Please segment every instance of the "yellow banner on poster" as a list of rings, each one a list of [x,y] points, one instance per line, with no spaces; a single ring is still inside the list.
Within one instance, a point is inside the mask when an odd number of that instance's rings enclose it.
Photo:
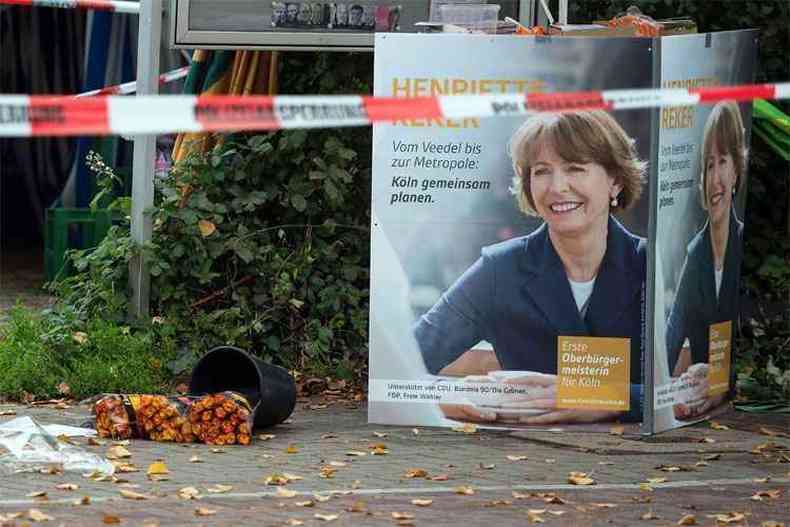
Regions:
[[[627,411],[630,407],[630,338],[565,336],[559,336],[558,340],[557,391],[557,407],[561,408]]]
[[[732,340],[732,321],[726,321],[720,323],[712,324],[709,329],[709,367],[708,376],[709,390],[708,395],[713,396],[729,392],[730,384],[731,352]]]

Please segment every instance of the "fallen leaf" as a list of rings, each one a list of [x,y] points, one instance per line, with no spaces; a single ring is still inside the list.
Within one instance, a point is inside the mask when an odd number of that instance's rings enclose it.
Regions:
[[[140,493],[125,489],[121,489],[120,492],[121,496],[128,499],[137,500],[144,500],[149,499],[149,496]]]
[[[72,337],[73,341],[80,345],[86,343],[88,339],[88,335],[84,332],[77,331],[72,334]]]
[[[774,499],[778,498],[781,494],[781,489],[770,490],[760,491],[751,496],[751,499],[755,501],[762,501],[766,499]]]
[[[449,475],[447,474],[439,474],[441,475],[437,475],[426,478],[431,481],[448,481],[449,479]]]
[[[462,426],[458,427],[453,427],[452,430],[456,432],[459,432],[468,434],[472,434],[476,433],[478,429],[476,424],[471,423],[466,423]]]
[[[663,483],[667,481],[667,478],[663,477],[658,477],[654,478],[648,478],[647,481],[651,485]]]
[[[323,434],[321,437],[321,439],[331,439],[339,437],[335,434],[329,433],[327,434]]]
[[[348,512],[357,513],[363,513],[367,512],[367,502],[361,501],[356,501],[351,503],[345,510]]]
[[[216,493],[214,494],[222,493],[226,493],[232,490],[234,486],[221,484],[217,484],[212,487],[207,487],[207,491],[210,493]]]
[[[430,506],[433,502],[433,500],[429,499],[412,499],[411,502],[413,505],[421,507],[425,507]]]
[[[37,509],[29,509],[27,515],[30,520],[36,522],[41,522],[54,520],[54,517],[48,515]]]
[[[456,494],[463,495],[474,495],[475,491],[472,487],[468,486],[458,486],[453,489],[453,490]]]
[[[19,512],[14,513],[0,514],[0,522],[11,522],[15,519],[21,517],[23,513]]]
[[[331,496],[327,495],[323,495],[316,493],[317,494],[313,494],[314,499],[319,502],[324,502],[329,501],[329,500]]]
[[[771,520],[767,520],[762,522],[761,527],[785,527],[784,523]]]
[[[772,478],[768,477],[763,477],[765,478],[755,478],[754,477],[753,482],[758,483],[767,483]]]
[[[220,454],[225,452],[225,450],[221,448],[212,448],[210,451],[211,453]]]
[[[542,495],[541,496],[544,502],[551,504],[564,504],[565,502],[563,499],[556,495],[551,493],[547,493]]]
[[[17,415],[17,412],[14,410],[3,410],[1,411],[0,412],[0,416],[12,416]]]
[[[723,513],[708,515],[706,517],[715,519],[718,524],[725,524],[741,522],[746,519],[746,515],[742,513],[738,512],[730,512],[726,513]]]
[[[707,437],[702,437],[704,438],[700,439],[700,442],[705,443],[715,443],[716,441],[715,439]]]
[[[44,498],[48,495],[46,491],[34,491],[27,494],[26,493],[26,497],[35,498]]]
[[[525,455],[506,455],[507,459],[511,461],[520,461],[527,460],[527,456]]]
[[[147,471],[147,475],[151,476],[154,475],[165,475],[170,473],[165,463],[160,461],[158,461],[149,465]]]
[[[603,509],[607,509],[616,508],[618,504],[610,503],[591,503],[590,505],[597,508]]]
[[[512,497],[515,499],[527,499],[532,497],[530,494],[518,492],[519,491],[512,491]]]
[[[329,466],[325,466],[320,469],[319,477],[326,479],[332,479],[337,471],[337,469],[336,468]]]
[[[703,457],[703,460],[708,461],[713,461],[718,460],[721,458],[721,454],[710,454]]]
[[[393,511],[391,514],[392,518],[396,520],[410,519],[414,519],[414,515],[410,513],[406,512],[399,512]]]
[[[420,434],[420,430],[417,428],[412,428],[412,432],[414,435],[418,435]]]
[[[655,490],[654,489],[651,485],[651,484],[643,482],[639,484],[639,487],[640,491],[647,492],[652,492]]]
[[[408,470],[404,475],[405,478],[425,478],[428,474],[426,470],[418,468],[413,468]]]
[[[207,516],[216,514],[216,510],[200,507],[195,510],[195,515],[198,516]]]
[[[298,453],[299,451],[298,447],[292,444],[287,447],[286,452],[287,454],[291,454]]]
[[[622,436],[624,433],[624,426],[615,426],[611,428],[610,428],[609,432],[611,435]]]
[[[118,445],[111,447],[108,450],[106,457],[111,460],[116,459],[122,459],[131,457],[131,454],[124,446]]]
[[[494,500],[484,503],[485,508],[486,507],[490,507],[503,506],[512,505],[512,501],[510,500]]]
[[[98,439],[94,437],[89,437],[87,441],[87,445],[92,446],[102,446],[106,444],[106,442],[102,440]]]
[[[657,515],[651,510],[639,517],[643,520],[656,520],[661,518]]]
[[[494,469],[496,465],[492,463],[493,464],[489,464],[479,463],[479,468],[486,470],[490,470]]]
[[[260,434],[256,437],[260,440],[263,441],[267,441],[275,438],[276,436],[273,434]]]
[[[716,421],[710,421],[710,428],[714,430],[730,430],[729,426],[723,425],[721,424]]]
[[[190,463],[201,463],[204,461],[196,455],[193,455],[189,460]]]
[[[296,527],[297,526],[305,525],[303,521],[291,518],[286,521],[287,525]]]
[[[556,463],[556,459],[552,458],[547,458],[546,460],[545,458],[545,463],[549,464],[553,464]],[[608,462],[606,462],[599,462],[599,464],[604,464]]]
[[[759,433],[769,436],[774,437],[790,437],[790,434],[783,432],[776,431],[762,426],[759,429]]]
[[[566,511],[560,510],[548,510],[547,512],[550,514],[557,516],[560,516],[566,513]]]
[[[349,451],[345,453],[348,456],[357,457],[366,456],[367,454],[366,452],[356,451]]]
[[[139,468],[134,465],[130,463],[114,463],[115,468],[116,472],[125,473],[139,472]]]
[[[385,433],[374,431],[373,434],[376,437],[381,438],[385,438],[389,435],[386,433]]]
[[[691,514],[685,514],[679,521],[678,519],[677,525],[697,525],[697,523],[695,515]]]
[[[216,226],[211,222],[207,220],[199,220],[198,225],[200,233],[204,237],[208,237],[216,231]]]
[[[64,483],[56,485],[56,489],[69,491],[73,491],[79,489],[79,485],[71,483]]]
[[[389,453],[388,449],[382,448],[374,448],[371,452],[372,455],[385,455]]]
[[[536,512],[535,510],[528,510],[527,512],[527,516],[528,520],[532,523],[544,523],[545,519],[542,517],[541,513]],[[542,511],[545,512],[545,510]]]
[[[305,501],[296,501],[295,500],[294,505],[302,507],[313,507],[316,503],[311,500],[307,500]]]
[[[344,462],[336,461],[330,461],[329,464],[330,466],[335,467],[344,467],[348,466],[348,463]]]
[[[120,524],[121,522],[120,518],[118,515],[105,513],[104,512],[102,522],[105,524]]]
[[[290,498],[295,497],[298,493],[298,492],[281,487],[279,487],[274,495],[279,498]]]
[[[56,387],[57,391],[62,395],[69,395],[71,391],[71,390],[70,386],[64,382],[60,382]]]
[[[88,505],[91,503],[91,499],[88,495],[84,496],[80,499],[73,502],[74,505]]]
[[[339,516],[340,515],[334,514],[327,514],[315,513],[314,516],[316,518],[327,522],[336,520]]]
[[[587,473],[581,472],[571,471],[568,476],[568,482],[575,485],[592,485],[596,483],[593,478],[588,477]]]
[[[192,499],[196,499],[200,497],[199,489],[189,486],[191,487],[186,487],[179,489],[178,494],[180,498],[188,500]]]
[[[298,481],[303,479],[302,477],[291,473],[285,472],[283,472],[281,476],[285,477],[288,482],[294,481]]]
[[[697,461],[694,466],[698,467],[702,467],[709,466],[709,463],[705,461]]]

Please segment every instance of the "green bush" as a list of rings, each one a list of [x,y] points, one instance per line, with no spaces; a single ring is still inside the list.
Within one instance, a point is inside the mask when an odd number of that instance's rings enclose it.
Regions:
[[[174,347],[161,337],[155,328],[131,328],[96,318],[83,323],[67,312],[46,311],[41,314],[19,306],[11,310],[8,322],[0,328],[0,368],[4,372],[0,379],[0,395],[17,400],[30,396],[46,398],[69,394],[77,398],[84,398],[101,392],[158,393],[166,389],[169,376],[163,364],[174,356]]]

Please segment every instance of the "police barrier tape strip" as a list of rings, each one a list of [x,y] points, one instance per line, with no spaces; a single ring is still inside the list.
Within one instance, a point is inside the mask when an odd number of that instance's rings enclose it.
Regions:
[[[153,134],[182,132],[253,130],[362,126],[373,123],[420,119],[455,119],[522,115],[537,111],[612,110],[638,109],[709,104],[724,100],[747,101],[755,99],[790,99],[790,83],[707,88],[618,90],[590,92],[443,96],[410,98],[353,96],[199,96],[168,95],[127,97],[119,96],[96,97],[0,95],[0,136],[62,136],[66,135]]]
[[[140,4],[136,2],[120,0],[0,0],[0,5],[14,5],[51,7],[69,9],[87,9],[109,11],[132,14],[139,14],[140,10]]]
[[[132,81],[122,84],[85,92],[75,95],[76,98],[104,95],[123,95],[136,92],[136,81]],[[159,76],[159,84],[161,85],[186,77],[190,68],[187,66],[164,73]]]

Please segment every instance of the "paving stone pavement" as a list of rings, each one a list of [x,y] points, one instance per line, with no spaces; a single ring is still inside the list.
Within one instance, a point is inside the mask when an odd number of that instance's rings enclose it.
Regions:
[[[250,447],[223,447],[220,453],[205,445],[179,445],[134,441],[127,447],[139,472],[118,474],[119,482],[95,481],[74,473],[56,475],[17,473],[0,478],[0,515],[37,509],[54,518],[49,525],[103,525],[117,517],[121,525],[290,525],[376,525],[421,524],[450,525],[524,525],[541,520],[557,525],[675,525],[682,516],[693,513],[699,525],[717,525],[708,515],[741,512],[745,519],[729,525],[759,525],[766,520],[785,521],[790,517],[790,439],[759,434],[761,425],[776,431],[789,431],[790,418],[783,416],[750,416],[732,412],[717,418],[729,430],[714,430],[706,423],[648,438],[614,436],[608,433],[542,432],[513,433],[484,431],[468,434],[441,429],[394,427],[366,424],[366,409],[337,404],[315,410],[301,403],[288,423],[259,433],[275,434],[270,440],[257,439]],[[76,406],[65,409],[0,405],[0,411],[14,409],[18,416],[29,415],[45,423],[80,425],[88,416],[87,407]],[[264,484],[266,476],[285,472],[302,478],[282,487],[298,494],[285,498],[281,488]],[[169,480],[153,482],[145,474],[147,466],[160,458],[170,468]],[[570,471],[587,472],[597,484],[580,488],[566,483]],[[178,490],[189,486],[198,488],[201,499],[181,500]],[[146,500],[132,500],[120,496],[123,489],[146,495]],[[103,455],[112,443],[92,447],[79,440],[87,450]],[[429,478],[407,478],[408,469],[424,469]],[[334,463],[336,470],[331,478],[320,477],[321,469]],[[70,491],[55,489],[59,483],[76,483],[80,489]],[[219,484],[233,486],[225,493],[212,493],[207,490]],[[434,500],[429,506],[419,507],[410,502],[414,499]],[[386,455],[371,455],[378,443],[386,446]],[[547,493],[558,495],[563,503],[546,503]],[[196,516],[198,507],[217,511],[209,516]],[[650,478],[666,478],[665,482],[639,486]],[[474,494],[457,494],[460,486],[470,487]],[[44,499],[28,496],[40,490],[48,493]],[[91,497],[88,505],[73,504],[84,496]],[[778,490],[779,495],[770,493],[751,499],[757,492]],[[8,524],[23,525],[26,520],[19,518]],[[648,512],[659,518],[641,520]],[[201,463],[189,462],[196,455]]]

